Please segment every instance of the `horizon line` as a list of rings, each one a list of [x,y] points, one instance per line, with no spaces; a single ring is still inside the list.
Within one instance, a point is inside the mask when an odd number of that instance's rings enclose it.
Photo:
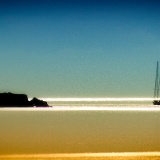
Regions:
[[[120,98],[108,98],[110,97],[106,98],[79,98],[81,97],[73,98],[48,98],[50,97],[46,98],[41,97],[40,99],[39,97],[39,99],[50,102],[51,101],[65,101],[67,102],[74,101],[72,102],[77,101],[90,101],[94,102],[99,101],[149,101],[160,100],[160,98],[145,98],[147,97],[139,98],[135,97],[131,98],[122,98],[124,97]],[[28,98],[31,99],[33,98]]]

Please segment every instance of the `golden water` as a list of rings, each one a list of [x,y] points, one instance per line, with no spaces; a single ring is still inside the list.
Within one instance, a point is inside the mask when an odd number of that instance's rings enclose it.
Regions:
[[[42,160],[54,159],[59,160],[78,160],[82,159],[89,160],[99,159],[100,160],[104,159],[125,160],[139,160],[143,159],[148,160],[160,160],[160,118],[160,107],[147,106],[141,107],[137,106],[121,107],[86,107],[70,107],[38,108],[21,108],[7,109],[9,108],[0,109],[0,160],[26,160],[24,159],[31,160],[35,159]],[[124,154],[71,154],[69,153],[110,153],[112,152],[121,152]],[[127,154],[123,152],[134,152],[134,154]],[[58,155],[55,153],[61,153]]]
[[[78,154],[45,154],[27,155],[2,155],[0,156],[0,160],[52,160],[50,159],[55,160],[159,160],[160,158],[160,152],[152,152],[148,153],[100,153]]]

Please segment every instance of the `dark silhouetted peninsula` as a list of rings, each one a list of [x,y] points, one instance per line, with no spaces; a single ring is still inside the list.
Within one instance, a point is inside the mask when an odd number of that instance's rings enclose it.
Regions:
[[[29,101],[27,95],[23,94],[16,94],[12,93],[8,92],[10,93],[0,93],[0,107],[49,107],[49,106],[46,101],[40,100],[34,97],[33,99]]]

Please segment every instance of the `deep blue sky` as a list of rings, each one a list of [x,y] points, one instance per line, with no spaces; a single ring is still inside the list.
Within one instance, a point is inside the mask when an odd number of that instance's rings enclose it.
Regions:
[[[49,0],[18,0],[0,0],[0,92],[9,91],[19,93],[25,93],[30,96],[45,97],[152,97],[153,93],[156,61],[160,59],[160,2],[152,0],[140,1],[130,0],[118,1],[114,0],[109,1],[101,0],[64,0]]]

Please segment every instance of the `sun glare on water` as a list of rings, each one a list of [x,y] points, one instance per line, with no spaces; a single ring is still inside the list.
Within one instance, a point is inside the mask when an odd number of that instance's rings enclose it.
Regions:
[[[99,158],[102,157],[106,158],[113,157],[145,157],[158,156],[158,157],[160,156],[160,152],[122,152],[118,153],[114,152],[116,153],[112,152],[114,153],[71,153],[55,154],[33,154],[11,155],[0,155],[0,159],[5,158],[9,158],[7,159],[12,158],[57,158],[55,159],[62,158],[83,158],[81,157],[90,158],[97,158],[95,157]]]
[[[73,102],[78,101],[76,102],[83,101],[93,102],[96,101],[152,101],[155,99],[153,98],[39,98],[45,101],[54,101],[52,102],[57,101],[63,101],[68,102],[68,101],[72,102],[75,101]]]
[[[138,104],[133,106],[129,104],[128,105],[124,105],[110,106],[99,106],[87,105],[87,106],[84,104],[80,106],[74,106],[70,105],[66,106],[64,105],[56,106],[56,104],[52,107],[46,108],[40,107],[42,108],[6,108],[2,108],[2,110],[21,110],[21,109],[29,111],[30,110],[35,111],[39,110],[52,111],[160,111],[160,107],[155,105],[156,106],[150,105],[141,105],[139,106]],[[143,102],[151,102],[155,99],[151,98],[38,98],[40,99],[49,102],[66,102],[69,104],[70,104],[69,102],[91,102],[96,104],[96,102],[125,102],[138,102],[136,103]]]

